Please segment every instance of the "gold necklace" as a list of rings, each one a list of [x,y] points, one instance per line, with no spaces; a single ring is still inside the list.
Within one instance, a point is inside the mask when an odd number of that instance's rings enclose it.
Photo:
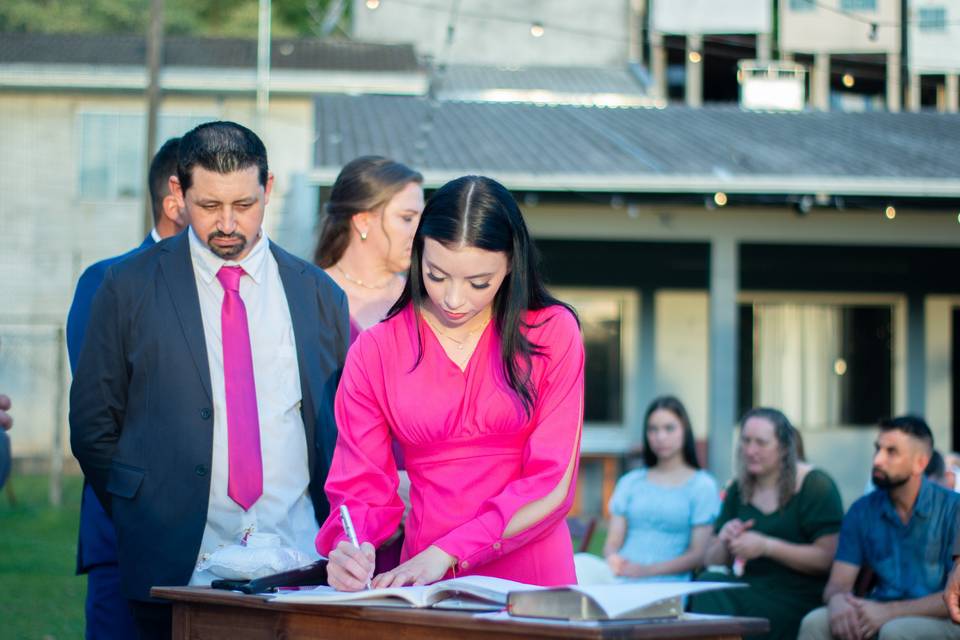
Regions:
[[[426,315],[422,313],[422,316],[429,326],[439,335],[455,343],[458,351],[463,351],[467,343],[475,333],[480,332],[486,327],[490,320],[490,316],[479,326],[469,331],[464,338],[460,339],[456,338],[445,332],[428,320]]]
[[[351,277],[337,262],[335,267],[347,281],[367,289],[374,290],[380,290],[384,289],[391,284],[391,283],[396,276],[396,274],[390,276],[383,284],[373,285],[364,282],[363,280]]]

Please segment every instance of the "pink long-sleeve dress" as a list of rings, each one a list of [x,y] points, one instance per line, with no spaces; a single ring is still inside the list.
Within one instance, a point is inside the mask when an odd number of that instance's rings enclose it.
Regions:
[[[481,574],[541,585],[575,584],[572,544],[564,517],[572,505],[582,429],[584,348],[576,318],[564,307],[554,306],[526,313],[527,337],[542,348],[543,355],[533,356],[531,380],[537,395],[530,417],[504,377],[499,338],[493,322],[487,325],[465,370],[449,359],[436,337],[412,307],[361,333],[348,355],[334,407],[340,435],[325,488],[332,508],[316,539],[317,550],[325,556],[345,537],[339,519],[339,505],[348,505],[359,539],[378,546],[395,531],[405,508],[397,495],[396,465],[391,450],[391,436],[401,443],[411,483],[411,510],[407,522],[401,562],[434,544],[457,559],[456,575]],[[572,461],[573,475],[560,505],[535,524],[509,538],[504,536],[506,526],[521,507],[547,496],[557,488]],[[422,339],[423,358],[416,368],[418,328]]]

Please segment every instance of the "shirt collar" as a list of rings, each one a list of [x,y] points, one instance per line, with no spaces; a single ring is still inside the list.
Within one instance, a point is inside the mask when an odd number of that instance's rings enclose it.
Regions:
[[[914,516],[919,516],[925,518],[929,518],[933,506],[934,490],[931,484],[926,478],[922,478],[921,485],[913,509],[910,521],[912,521]],[[883,511],[888,518],[898,523],[902,523],[888,491],[884,490]]]
[[[239,261],[225,260],[213,253],[197,236],[191,226],[188,231],[190,246],[191,257],[201,279],[208,284],[215,278],[221,267],[226,266],[241,266],[246,274],[257,284],[261,283],[265,275],[268,239],[265,231],[261,228],[259,237],[249,254]]]
[[[150,234],[151,238],[153,239],[155,243],[159,243],[162,239],[157,230],[155,226],[154,228],[151,229]]]

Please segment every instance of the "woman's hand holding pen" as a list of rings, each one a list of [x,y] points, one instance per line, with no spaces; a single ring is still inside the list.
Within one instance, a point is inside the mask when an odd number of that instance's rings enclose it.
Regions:
[[[379,575],[375,577],[372,584],[373,588],[383,588],[410,585],[423,585],[432,583],[441,579],[456,562],[456,558],[445,552],[438,547],[432,545],[392,570]]]
[[[348,541],[342,541],[329,553],[327,570],[328,576],[328,584],[338,590],[352,592],[364,590],[373,575],[375,564],[375,549],[371,543],[365,542],[358,548]]]

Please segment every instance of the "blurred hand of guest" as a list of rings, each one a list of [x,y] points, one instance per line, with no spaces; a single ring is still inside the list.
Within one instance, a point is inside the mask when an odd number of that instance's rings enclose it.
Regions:
[[[828,605],[828,615],[830,630],[833,637],[839,640],[862,640],[858,612],[850,600],[852,596],[848,593],[838,593],[830,598]]]
[[[728,542],[728,547],[735,556],[746,561],[755,559],[766,555],[768,547],[768,536],[754,532],[745,530]]]
[[[731,542],[754,525],[754,519],[743,521],[737,518],[734,518],[725,523],[718,533],[718,538],[729,548]]]
[[[950,574],[943,593],[944,600],[948,610],[951,619],[956,623],[960,623],[960,563],[956,563]]]
[[[0,394],[0,427],[4,430],[10,430],[13,425],[13,417],[7,413],[10,409],[12,405],[10,398],[4,394]]]
[[[895,614],[891,609],[890,604],[866,599],[858,598],[848,594],[847,598],[856,611],[859,622],[859,630],[862,638],[871,638],[877,635],[881,627],[887,622],[894,618]]]
[[[611,553],[606,556],[606,561],[612,572],[618,576],[624,575],[624,569],[628,563],[622,556],[617,553]]]

